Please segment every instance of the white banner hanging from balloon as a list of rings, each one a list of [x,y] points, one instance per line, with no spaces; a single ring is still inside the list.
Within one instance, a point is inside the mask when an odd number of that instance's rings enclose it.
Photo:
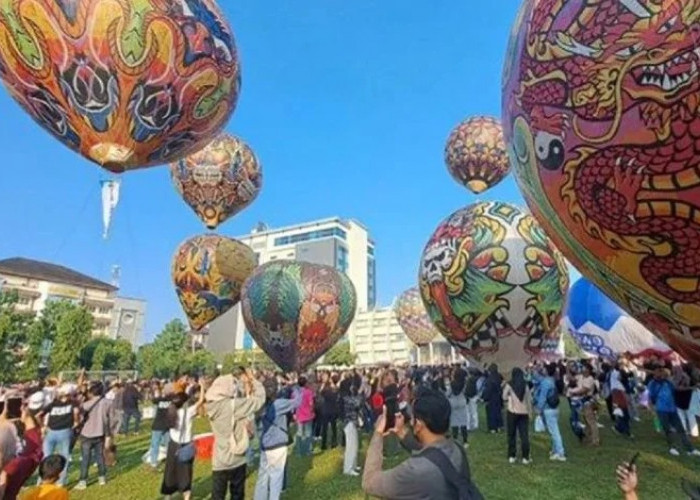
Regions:
[[[116,180],[107,180],[105,181],[101,181],[102,193],[102,205],[103,227],[103,238],[108,239],[109,231],[111,225],[112,215],[119,201],[120,185],[120,181]]]

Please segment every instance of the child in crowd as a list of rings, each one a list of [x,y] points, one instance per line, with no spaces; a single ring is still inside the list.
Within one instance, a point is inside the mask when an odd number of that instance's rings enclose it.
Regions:
[[[69,500],[69,494],[67,490],[62,486],[58,482],[66,465],[66,460],[62,455],[54,454],[46,457],[42,462],[39,469],[41,484],[28,490],[21,496],[21,500]]]

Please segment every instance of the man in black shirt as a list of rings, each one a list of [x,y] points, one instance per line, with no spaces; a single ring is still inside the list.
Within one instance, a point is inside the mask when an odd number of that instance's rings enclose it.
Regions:
[[[58,483],[65,486],[68,465],[68,461],[70,457],[70,445],[73,426],[79,420],[78,410],[73,403],[71,399],[70,388],[66,385],[59,387],[58,396],[46,409],[46,420],[47,432],[43,442],[43,453],[45,457],[56,453],[62,456],[66,459],[66,465],[60,476]]]
[[[138,434],[140,425],[141,415],[139,408],[139,402],[141,401],[142,397],[138,389],[132,381],[128,381],[125,387],[122,395],[123,401],[124,420],[123,421],[123,434],[128,435],[129,433],[130,422],[133,417],[135,421],[134,432]]]
[[[169,432],[170,426],[168,409],[171,404],[171,395],[167,394],[159,386],[154,389],[154,396],[153,403],[155,407],[155,415],[152,423],[151,440],[149,455],[149,465],[156,469],[159,462],[158,458],[161,446],[167,446],[169,439]]]

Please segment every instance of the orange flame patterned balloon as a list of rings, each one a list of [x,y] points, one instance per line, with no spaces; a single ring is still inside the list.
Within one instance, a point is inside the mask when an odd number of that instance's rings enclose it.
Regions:
[[[242,210],[255,200],[260,190],[262,183],[262,174],[260,165],[252,150],[240,139],[222,133],[202,150],[171,164],[172,179],[178,191],[187,203],[210,229],[216,228],[219,224]]]
[[[246,245],[236,240],[210,234],[191,238],[181,244],[173,258],[172,267],[172,276],[178,297],[193,329],[199,330],[226,312],[239,302],[244,281],[251,275],[256,266],[256,258],[254,252]]]
[[[501,124],[497,119],[490,117],[472,117],[459,124],[451,133],[448,139],[445,150],[445,159],[449,172],[456,181],[474,193],[478,194],[498,184],[509,172],[509,164]]]
[[[32,118],[64,144],[114,173],[169,162],[200,149],[222,129],[235,107],[240,87],[239,62],[231,30],[213,0],[0,0],[0,76],[11,95]]]

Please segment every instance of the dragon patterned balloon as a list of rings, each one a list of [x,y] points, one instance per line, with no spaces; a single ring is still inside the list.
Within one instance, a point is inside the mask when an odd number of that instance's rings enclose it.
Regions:
[[[700,362],[700,49],[700,2],[696,0],[616,0],[551,2],[546,0],[526,0],[518,16],[511,36],[503,77],[503,120],[512,167],[530,208],[563,253],[588,278],[631,315],[689,360]]]
[[[439,225],[424,249],[419,274],[420,292],[427,311],[433,323],[452,345],[468,357],[498,362],[502,367],[523,366],[527,361],[545,354],[558,342],[560,321],[568,289],[568,271],[561,255],[532,216],[502,201],[472,204],[452,214]]]
[[[417,346],[424,346],[429,344],[439,333],[428,316],[421,298],[420,293],[416,287],[414,287],[402,293],[395,304],[394,313],[400,326],[408,338]]]
[[[346,333],[354,317],[357,305],[355,288],[347,276],[331,267],[303,262],[278,260],[260,266],[245,283],[242,295],[242,313],[246,327],[256,342],[271,359],[286,371],[302,371],[326,352]]]
[[[226,21],[213,0],[0,0],[0,77],[11,95],[32,118],[62,143],[112,172],[117,172],[169,162],[201,148],[221,130],[235,108],[240,86],[239,62],[232,33]]]
[[[209,229],[214,229],[222,222],[239,212],[252,203],[259,193],[262,185],[262,171],[256,156],[247,144],[235,137],[225,134],[221,134],[203,149],[176,162],[171,164],[171,175],[176,189]]]
[[[468,119],[460,123],[450,134],[445,149],[445,161],[452,177],[460,184],[477,194],[482,192],[499,183],[509,172],[509,165],[502,127],[498,120],[492,117],[476,116]]]
[[[248,246],[236,240],[211,234],[192,237],[180,245],[173,259],[172,268],[172,276],[177,294],[191,326],[194,330],[199,330],[226,312],[239,302],[244,282],[252,273],[256,266],[256,256]]]

